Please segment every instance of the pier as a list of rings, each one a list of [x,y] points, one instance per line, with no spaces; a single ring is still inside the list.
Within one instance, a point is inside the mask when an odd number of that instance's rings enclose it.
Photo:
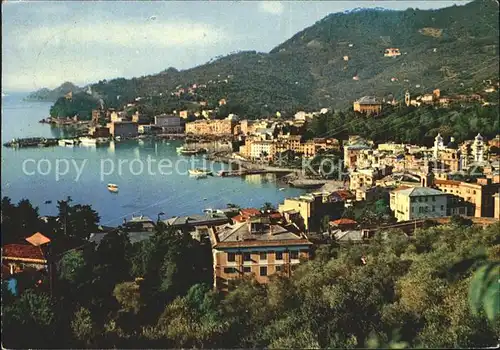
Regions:
[[[4,146],[7,147],[24,148],[27,147],[43,147],[54,146],[58,144],[58,139],[54,138],[33,137],[33,138],[14,139],[11,141],[4,143]]]

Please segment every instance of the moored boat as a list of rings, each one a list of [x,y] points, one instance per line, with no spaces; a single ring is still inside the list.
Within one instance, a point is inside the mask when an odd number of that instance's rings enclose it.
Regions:
[[[97,142],[98,141],[94,138],[88,137],[81,137],[80,139],[81,145],[86,146],[96,146]]]
[[[212,172],[207,169],[197,168],[195,169],[189,169],[188,172],[190,176],[201,177],[205,177],[209,175],[212,175]]]
[[[115,193],[118,192],[118,185],[114,184],[111,184],[111,183],[107,185],[107,189],[111,192]]]

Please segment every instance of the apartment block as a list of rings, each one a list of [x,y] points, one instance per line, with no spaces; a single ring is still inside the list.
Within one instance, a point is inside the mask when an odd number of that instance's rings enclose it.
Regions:
[[[212,229],[210,235],[213,257],[214,288],[223,291],[231,290],[232,282],[247,276],[252,276],[258,283],[267,283],[272,275],[278,274],[290,276],[295,268],[303,260],[308,260],[310,256],[310,251],[312,244],[302,232],[294,225],[276,224],[270,223],[269,219],[264,217],[252,217],[247,222],[243,222]]]

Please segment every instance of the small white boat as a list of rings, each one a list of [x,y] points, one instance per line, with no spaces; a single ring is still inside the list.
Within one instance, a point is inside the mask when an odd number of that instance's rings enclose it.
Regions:
[[[96,146],[97,142],[98,141],[94,138],[88,137],[81,137],[80,140],[82,146]]]
[[[286,189],[284,188],[279,188],[279,191],[284,191]]]
[[[189,169],[188,171],[189,175],[199,177],[205,177],[209,175],[212,175],[212,172],[206,169],[197,168],[195,169]]]
[[[114,184],[111,184],[111,183],[107,185],[107,189],[111,192],[116,193],[118,192],[118,185]]]
[[[72,139],[62,139],[58,141],[58,144],[61,146],[67,146],[71,147],[75,145],[76,143],[76,141]]]
[[[181,147],[177,147],[176,150],[177,153],[180,154],[181,154],[184,149],[184,148],[182,145]]]
[[[120,136],[116,136],[115,139],[116,141],[120,141],[121,139],[121,137]]]

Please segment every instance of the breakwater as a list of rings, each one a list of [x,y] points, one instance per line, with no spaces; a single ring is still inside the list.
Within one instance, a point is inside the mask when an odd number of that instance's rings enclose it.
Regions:
[[[25,147],[43,147],[54,146],[58,144],[59,139],[53,138],[33,137],[31,138],[26,138],[14,139],[11,141],[4,143],[4,147],[24,148]]]

